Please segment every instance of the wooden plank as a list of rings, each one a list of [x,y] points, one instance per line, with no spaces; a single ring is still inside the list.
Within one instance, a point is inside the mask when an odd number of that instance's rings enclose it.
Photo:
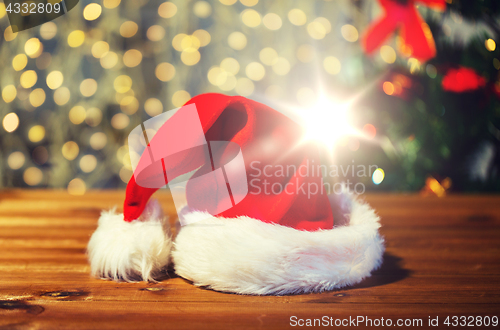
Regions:
[[[419,318],[425,321],[422,329],[427,328],[427,318],[439,316],[442,322],[447,315],[500,315],[500,196],[448,196],[444,198],[423,198],[417,195],[367,195],[366,200],[375,208],[382,219],[381,233],[385,237],[387,248],[382,268],[374,272],[373,276],[355,286],[327,293],[278,297],[245,296],[221,293],[195,287],[172,272],[158,283],[118,283],[91,278],[85,252],[87,241],[95,229],[100,211],[123,203],[124,191],[92,191],[83,196],[70,196],[65,191],[25,190],[0,191],[0,329],[55,329],[64,328],[135,329],[167,327],[174,329],[204,328],[209,329],[290,328],[290,317],[307,318],[363,316],[373,318]],[[169,192],[162,191],[156,194],[165,212],[171,215],[171,222],[175,222],[175,211]]]

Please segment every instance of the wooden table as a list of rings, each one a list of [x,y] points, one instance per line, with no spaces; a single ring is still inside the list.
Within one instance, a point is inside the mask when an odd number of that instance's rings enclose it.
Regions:
[[[428,327],[428,320],[437,318],[441,329],[447,316],[500,315],[500,196],[451,196],[443,198],[423,198],[417,195],[369,195],[365,198],[381,214],[383,227],[381,231],[388,243],[382,268],[358,286],[327,293],[291,296],[245,296],[221,293],[198,288],[172,273],[169,278],[159,283],[118,283],[90,278],[85,251],[87,242],[94,229],[101,210],[123,203],[124,191],[91,192],[79,197],[71,196],[62,191],[39,191],[5,190],[0,192],[0,329],[57,329],[61,328],[110,329],[198,329],[291,328],[291,323],[326,317],[332,323],[359,316],[371,319],[373,323],[391,320],[395,326],[398,319],[422,319],[423,329]],[[157,193],[166,213],[174,213],[169,193]]]

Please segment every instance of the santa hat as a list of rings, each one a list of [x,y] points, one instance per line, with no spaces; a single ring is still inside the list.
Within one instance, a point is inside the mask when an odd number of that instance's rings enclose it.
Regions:
[[[247,294],[282,294],[326,291],[358,283],[380,265],[384,248],[383,241],[378,232],[379,218],[369,206],[347,194],[327,196],[321,174],[313,169],[321,164],[319,147],[315,143],[305,140],[303,127],[286,116],[260,103],[238,96],[233,97],[217,94],[204,94],[193,98],[161,126],[150,140],[136,165],[133,176],[127,186],[123,215],[113,211],[103,212],[96,231],[89,242],[88,250],[92,273],[96,277],[130,281],[137,279],[153,280],[172,260],[177,274],[197,285],[220,291]],[[188,180],[185,193],[188,205],[177,211],[182,224],[174,241],[171,237],[167,220],[162,216],[159,204],[150,198],[154,192],[182,175],[194,171],[194,175]]]

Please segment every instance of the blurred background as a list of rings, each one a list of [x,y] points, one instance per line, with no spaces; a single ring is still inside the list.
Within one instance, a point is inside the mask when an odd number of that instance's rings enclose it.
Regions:
[[[500,192],[499,166],[500,162],[500,63],[497,39],[500,34],[500,7],[496,0],[447,0],[439,11],[432,7],[441,1],[378,0],[238,0],[189,1],[125,0],[80,1],[72,10],[50,22],[15,34],[10,27],[5,5],[0,1],[0,187],[65,188],[72,194],[80,195],[93,188],[124,188],[132,173],[126,138],[131,130],[145,120],[180,106],[197,94],[211,92],[245,96],[279,109],[289,107],[308,109],[324,94],[340,101],[355,99],[349,110],[349,123],[365,136],[341,136],[333,150],[337,164],[376,165],[382,169],[368,176],[351,178],[373,191],[419,191],[423,194],[442,196],[451,191],[466,192]],[[384,15],[384,8],[420,12],[426,23],[407,30],[421,30],[431,48],[435,43],[436,52],[425,58],[404,45],[416,44],[411,33],[393,32],[371,51],[363,47],[363,36],[385,37],[372,28]],[[335,115],[325,115],[325,120],[336,130]],[[398,23],[387,9],[386,21]]]

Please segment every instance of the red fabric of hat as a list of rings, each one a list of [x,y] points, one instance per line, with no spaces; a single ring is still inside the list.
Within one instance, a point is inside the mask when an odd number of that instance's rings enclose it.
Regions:
[[[202,94],[190,100],[185,106],[192,104],[196,106],[197,112],[206,141],[226,141],[236,143],[241,148],[248,182],[250,186],[248,193],[238,204],[216,215],[225,218],[246,216],[269,223],[274,223],[301,230],[333,229],[333,215],[320,173],[308,172],[308,167],[320,166],[319,147],[311,142],[303,140],[304,132],[301,126],[281,113],[262,104],[239,96],[228,96],[220,94]],[[193,178],[210,170],[199,156],[200,152],[194,149],[178,152],[174,156],[148,163],[148,151],[144,152],[139,162],[138,168],[147,168],[143,176],[136,171],[127,186],[124,213],[125,220],[130,222],[138,218],[142,214],[151,195],[159,188],[180,175],[198,169]],[[168,143],[175,144],[189,138],[189,130],[183,132],[180,119],[181,107],[158,131],[149,143],[148,148],[158,147]],[[195,185],[188,181],[186,192],[188,205],[206,205],[212,201],[211,196],[216,196],[218,188],[208,181],[198,180]],[[170,134],[175,140],[164,141],[166,130],[176,130],[176,135]],[[144,187],[143,182],[153,182],[160,180],[160,184],[152,188]]]

